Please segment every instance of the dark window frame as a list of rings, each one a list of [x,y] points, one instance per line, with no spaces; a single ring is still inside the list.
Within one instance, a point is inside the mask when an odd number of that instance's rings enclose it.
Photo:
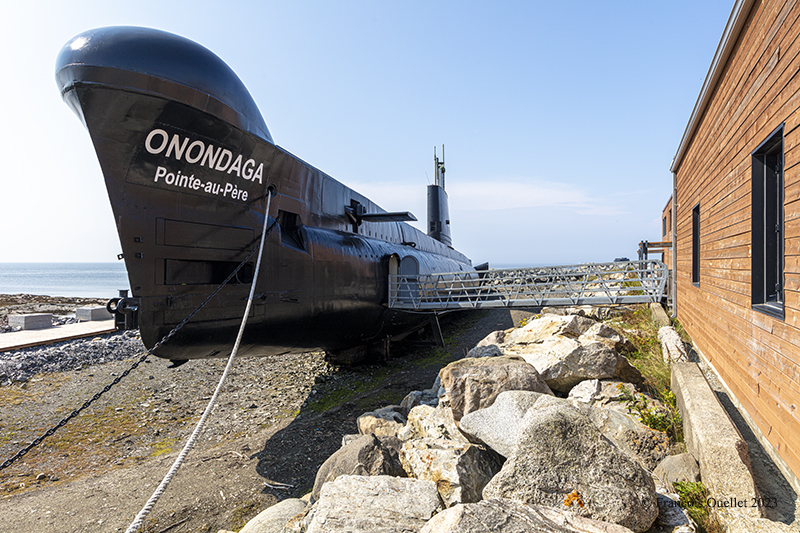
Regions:
[[[692,210],[692,282],[695,286],[699,286],[700,280],[700,202]]]
[[[752,244],[751,263],[751,308],[783,320],[785,316],[784,305],[785,271],[784,214],[784,124],[780,124],[751,154],[752,167],[751,184],[751,200],[752,204],[751,227]]]

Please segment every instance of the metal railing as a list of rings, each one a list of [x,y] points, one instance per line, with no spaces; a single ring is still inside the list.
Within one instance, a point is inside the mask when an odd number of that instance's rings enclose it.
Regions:
[[[504,307],[528,307],[631,304],[637,303],[660,302],[665,296],[668,274],[667,266],[659,260],[594,263],[565,266],[537,267],[420,275],[389,275],[389,308],[421,310]]]

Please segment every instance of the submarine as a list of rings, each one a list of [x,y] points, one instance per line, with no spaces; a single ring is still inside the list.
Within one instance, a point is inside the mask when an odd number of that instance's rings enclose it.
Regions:
[[[428,187],[428,233],[406,223],[417,219],[409,212],[387,212],[369,199],[277,145],[252,97],[234,71],[210,50],[182,36],[142,27],[106,27],[83,32],[64,45],[56,60],[56,80],[62,97],[88,131],[103,174],[133,295],[109,302],[109,309],[117,312],[118,326],[137,327],[148,350],[185,319],[239,267],[234,276],[195,316],[153,353],[179,364],[188,360],[230,355],[252,282],[258,285],[239,351],[240,355],[265,356],[324,350],[335,363],[360,360],[424,325],[436,310],[425,313],[389,308],[389,274],[410,275],[476,271],[469,258],[452,247],[443,161],[435,157],[436,182]],[[268,229],[261,268],[257,273],[253,259],[241,264],[257,248],[266,219]]]

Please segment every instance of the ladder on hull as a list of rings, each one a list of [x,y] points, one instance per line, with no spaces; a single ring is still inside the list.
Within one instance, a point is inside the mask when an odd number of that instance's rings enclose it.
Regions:
[[[463,272],[408,275],[390,275],[388,306],[394,309],[429,311],[452,309],[464,309],[596,305],[618,305],[659,302],[665,297],[669,270],[663,262],[655,260],[591,263],[577,265],[521,268]]]

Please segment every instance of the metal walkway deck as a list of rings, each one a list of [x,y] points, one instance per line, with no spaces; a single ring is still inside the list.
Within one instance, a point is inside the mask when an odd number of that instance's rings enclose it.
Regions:
[[[626,304],[660,302],[665,296],[668,274],[668,267],[662,261],[649,260],[560,266],[523,268],[407,276],[408,275],[389,275],[389,308],[426,311],[450,309],[506,307],[528,307]]]

